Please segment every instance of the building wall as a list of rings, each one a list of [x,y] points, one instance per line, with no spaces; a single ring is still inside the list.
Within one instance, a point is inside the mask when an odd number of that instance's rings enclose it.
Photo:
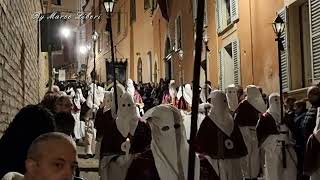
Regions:
[[[77,35],[79,28],[80,20],[76,18],[79,11],[80,4],[80,0],[70,0],[66,1],[61,1],[61,5],[55,5],[50,2],[52,1],[49,1],[48,12],[55,12],[60,11],[62,15],[67,16],[71,16],[72,18],[71,19],[66,21],[66,22],[63,26],[70,28],[71,32],[70,36],[66,38],[61,35],[62,45],[63,43],[63,49],[60,51],[54,52],[52,53],[57,55],[53,57],[53,65],[56,69],[58,71],[57,69],[66,69],[66,79],[71,79],[76,72],[77,74],[78,66],[78,52],[79,46],[77,43]]]
[[[133,73],[133,78],[131,75],[131,78],[137,81],[138,74],[137,71],[138,59],[141,58],[142,60],[142,79],[144,83],[147,82],[151,82],[152,80],[150,77],[150,62],[148,53],[151,53],[152,58],[151,63],[154,64],[154,60],[153,58],[154,54],[153,47],[153,32],[152,15],[150,11],[150,9],[145,11],[144,6],[144,1],[142,0],[136,0],[136,21],[132,24],[133,32],[133,43],[134,47],[133,49],[134,53],[134,57],[131,57],[131,60],[133,60],[134,66],[133,64],[136,73]]]
[[[152,22],[153,26],[153,36],[154,58],[154,62],[157,62],[157,72],[158,76],[156,81],[159,82],[159,79],[165,77],[165,47],[166,39],[168,35],[168,31],[167,30],[168,26],[168,22],[162,17],[162,14],[159,8],[157,8],[154,13]]]
[[[207,9],[208,7],[207,15],[208,19],[207,23],[208,25],[207,32],[209,40],[208,43],[208,47],[210,51],[208,54],[208,65],[207,63],[208,69],[208,73],[207,71],[208,76],[208,80],[211,81],[213,87],[217,88],[218,86],[218,73],[219,75],[218,68],[219,64],[218,63],[218,46],[217,42],[218,36],[216,28],[216,24],[215,19],[216,13],[215,9],[216,5],[216,1],[214,0],[210,0],[208,1],[207,2]]]
[[[260,1],[248,0],[239,0],[239,21],[234,24],[233,26],[217,35],[215,24],[216,24],[216,0],[209,0],[208,4],[209,12],[208,17],[209,23],[208,25],[209,47],[213,47],[214,55],[210,52],[209,78],[215,86],[218,82],[219,74],[219,64],[217,63],[219,58],[218,51],[233,40],[238,38],[240,42],[240,49],[241,85],[245,87],[250,84],[254,84],[263,87],[265,92],[270,93],[279,90],[277,45],[275,41],[275,36],[272,27],[272,23],[276,17],[276,13],[284,6],[283,0]]]
[[[32,19],[32,14],[35,12],[41,12],[41,6],[40,1],[36,0],[5,0],[0,2],[0,23],[2,28],[0,30],[0,135],[2,134],[19,110],[27,104],[37,104],[42,97],[38,96],[43,94],[43,86],[39,87],[39,78],[43,76],[39,73],[39,61],[41,60],[38,56],[39,50],[37,34],[38,34],[37,25],[37,21]]]
[[[177,1],[173,1],[169,2],[169,8],[168,10],[169,14],[169,18],[168,27],[169,37],[171,41],[171,45],[175,44],[176,37],[175,30],[175,22],[176,18],[180,15],[181,16],[182,34],[182,45],[183,57],[181,61],[178,53],[173,53],[172,60],[172,68],[173,70],[172,75],[172,79],[175,79],[177,84],[180,84],[180,69],[179,65],[181,65],[183,70],[182,72],[183,78],[184,83],[191,83],[193,80],[194,55],[194,35],[193,28],[194,26],[192,10],[192,1],[186,1],[181,0]]]
[[[277,45],[275,41],[275,36],[274,32],[272,28],[272,23],[276,17],[276,12],[277,12],[284,7],[283,0],[271,0],[267,1],[252,1],[252,12],[253,34],[253,44],[254,76],[254,84],[258,85],[264,88],[267,93],[270,93],[275,91],[279,91],[278,62],[277,49]],[[272,6],[269,5],[272,4]]]

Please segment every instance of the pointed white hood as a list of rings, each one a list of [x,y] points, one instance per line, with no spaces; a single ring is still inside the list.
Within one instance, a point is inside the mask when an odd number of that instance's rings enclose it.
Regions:
[[[85,102],[86,100],[83,96],[82,92],[80,88],[77,88],[75,94],[73,101],[75,105],[78,109],[81,109],[81,103]]]
[[[228,102],[228,105],[231,111],[235,111],[237,109],[238,105],[239,101],[238,103],[237,88],[233,85],[231,85],[227,87],[226,90],[226,94]]]
[[[192,104],[192,99],[193,93],[191,87],[191,85],[189,84],[185,84],[187,85],[181,86],[180,85],[179,90],[177,94],[177,98],[179,99],[183,96],[187,103],[191,106]],[[183,89],[183,94],[182,91],[182,87]]]
[[[111,109],[112,103],[112,92],[108,91],[106,91],[104,95],[103,104],[103,112],[105,112]]]
[[[152,133],[152,137],[151,148],[157,170],[161,180],[187,180],[188,170],[188,153],[189,149],[187,141],[185,134],[185,129],[182,121],[182,117],[178,109],[172,106],[168,105],[160,105],[149,110],[143,117],[143,118],[147,120],[150,125]],[[195,173],[198,180],[200,170],[199,166],[199,162],[197,158],[196,164],[196,168]]]
[[[115,119],[117,118],[117,114],[116,109],[115,99],[114,88],[112,88],[111,91],[113,95],[112,96],[112,104],[111,109],[112,113],[112,117]],[[119,83],[117,83],[117,93],[118,107],[119,110],[119,100],[121,96],[125,93],[125,87]]]
[[[124,93],[120,98],[118,104],[119,102],[119,105],[116,122],[117,127],[120,133],[121,133],[123,137],[127,137],[129,133],[132,135],[134,135],[136,127],[137,127],[139,119],[137,116],[136,111],[136,106],[134,102],[133,97],[128,93]]]
[[[280,95],[277,93],[272,93],[269,97],[269,105],[270,105],[267,111],[267,113],[269,113],[273,118],[276,122],[277,125],[280,125],[281,123],[281,111],[280,107],[281,109],[280,100]]]
[[[204,103],[208,102],[206,100],[206,95],[209,100],[210,97],[209,96],[211,92],[211,86],[209,85],[205,85],[201,88],[200,97],[200,98],[203,103]],[[206,92],[206,88],[207,86],[207,90]]]
[[[231,136],[232,133],[234,128],[234,121],[231,114],[230,115],[230,110],[228,107],[227,99],[226,96],[223,91],[218,90],[214,90],[210,95],[212,107],[211,106],[211,111],[209,112],[209,116],[210,118],[226,135]]]
[[[128,79],[127,82],[127,92],[133,97],[134,97],[135,89],[133,81],[130,79]]]
[[[257,87],[253,85],[248,85],[246,89],[247,95],[246,99],[255,109],[262,113],[266,112],[267,108],[267,107],[262,97],[261,93]]]
[[[176,89],[175,80],[171,80],[169,86],[169,93],[172,99],[176,98],[177,97],[177,93]]]

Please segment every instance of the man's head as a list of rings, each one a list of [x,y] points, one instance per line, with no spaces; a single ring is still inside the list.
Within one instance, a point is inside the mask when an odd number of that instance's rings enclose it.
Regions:
[[[307,92],[308,99],[311,104],[314,105],[319,104],[320,98],[320,91],[319,87],[315,86],[313,86],[309,88]]]
[[[72,135],[74,129],[75,123],[75,121],[73,115],[69,112],[58,112],[60,113],[56,113],[55,115],[56,131],[59,132],[63,133],[67,135]]]
[[[43,107],[48,109],[52,112],[54,111],[55,103],[58,97],[58,96],[51,91],[48,91],[43,98],[43,99],[40,104]]]
[[[55,111],[56,113],[63,112],[71,112],[71,111],[73,107],[72,101],[71,100],[69,96],[61,96],[56,100],[55,105]]]
[[[298,100],[300,101],[296,101],[294,104],[294,109],[296,114],[300,114],[304,112],[306,112],[306,102],[303,100]]]
[[[77,164],[77,157],[76,148],[71,138],[61,133],[49,133],[42,135],[35,140],[34,140],[30,147],[28,152],[27,159],[25,162],[26,167],[25,180],[72,180],[75,168]]]
[[[287,111],[294,111],[294,105],[296,101],[296,99],[295,98],[287,97],[285,101],[285,107]]]

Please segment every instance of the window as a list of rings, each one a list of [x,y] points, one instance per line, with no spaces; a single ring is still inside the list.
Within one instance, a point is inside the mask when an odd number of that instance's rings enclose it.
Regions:
[[[311,49],[312,53],[311,54],[312,64],[313,70],[312,68],[313,76],[313,83],[319,83],[320,81],[320,49],[319,45],[320,41],[319,30],[320,24],[319,20],[320,14],[319,8],[320,10],[320,4],[318,0],[310,0],[310,10],[311,16],[310,14],[311,19],[311,23],[309,27],[311,28]],[[305,27],[304,27],[305,29],[307,28]]]
[[[56,5],[60,5],[61,7],[62,3],[61,1],[63,0],[52,0],[52,4]]]
[[[319,82],[320,78],[320,63],[320,56],[318,55],[320,51],[320,47],[317,45],[320,41],[319,35],[312,33],[317,33],[320,23],[316,21],[314,17],[320,17],[318,10],[315,10],[320,8],[320,4],[311,3],[311,7],[309,9],[309,4],[307,0],[303,0],[305,1],[296,2],[287,8],[282,9],[279,14],[286,23],[286,29],[283,35],[283,41],[284,51],[281,52],[281,61],[283,88],[284,91],[294,90],[310,86],[315,83]],[[310,23],[309,17],[312,17]],[[312,14],[317,13],[319,14]]]
[[[142,62],[141,58],[138,59],[137,70],[137,79],[139,83],[142,82]]]
[[[152,62],[152,53],[150,52],[146,53],[148,54],[149,62],[149,75],[150,81],[148,82],[152,82],[152,75],[153,75],[152,71],[153,67]]]
[[[150,5],[150,0],[144,0],[144,9],[146,10],[150,8],[151,6],[150,7],[151,3]]]
[[[227,28],[230,25],[236,22],[239,18],[239,14],[238,0],[217,0],[216,12],[217,24],[217,31],[220,32]]]
[[[224,90],[229,84],[241,85],[240,68],[240,55],[239,40],[235,40],[220,50],[219,51],[219,85],[221,90]]]
[[[175,45],[176,43],[176,48],[177,50],[182,48],[182,33],[181,35],[182,31],[181,16],[178,16],[176,19],[175,24],[176,40]]]
[[[157,82],[158,78],[158,70],[157,63],[155,60],[154,69],[154,82]]]
[[[121,12],[120,10],[117,14],[117,21],[118,19],[117,24],[117,32],[120,33],[121,31]]]
[[[131,2],[130,5],[130,21],[131,23],[135,21],[136,21],[136,1],[134,0],[129,1]]]

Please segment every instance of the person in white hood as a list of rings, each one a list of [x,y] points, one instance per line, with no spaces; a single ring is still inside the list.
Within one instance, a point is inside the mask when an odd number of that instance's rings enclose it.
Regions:
[[[261,116],[257,126],[257,136],[260,147],[264,150],[265,154],[265,163],[266,169],[265,180],[291,180],[297,178],[297,166],[296,168],[297,161],[296,154],[293,147],[294,143],[290,140],[288,127],[284,124],[281,123],[281,114],[280,95],[276,93],[272,93],[269,98],[269,102],[270,106],[266,113]]]
[[[94,157],[95,150],[96,146],[96,130],[94,127],[94,120],[95,116],[94,115],[97,111],[101,102],[99,101],[100,97],[99,97],[97,92],[98,90],[96,85],[92,83],[89,87],[90,87],[90,89],[88,93],[88,96],[86,102],[87,107],[88,105],[89,110],[85,115],[84,119],[85,121],[85,151],[87,155],[86,158],[90,158]]]
[[[135,89],[133,81],[130,79],[128,79],[127,82],[127,91],[132,97],[133,98],[136,105],[136,109],[137,113],[139,116],[144,114],[144,109],[143,111],[144,104],[141,96],[137,90]]]
[[[239,125],[240,129],[248,150],[248,154],[242,161],[242,170],[245,177],[252,178],[257,178],[259,174],[261,169],[260,164],[260,150],[258,146],[258,142],[256,132],[256,126],[259,119],[260,114],[266,112],[267,108],[261,93],[257,87],[253,85],[249,85],[246,89],[247,96],[239,105],[235,112],[235,122]]]
[[[187,180],[188,170],[188,144],[186,139],[181,115],[178,109],[170,105],[161,105],[153,108],[146,112],[146,114],[142,117],[147,120],[150,125],[152,134],[151,149],[141,154],[134,159],[127,173],[126,180],[135,180],[139,179],[148,180]],[[199,159],[196,159],[195,179],[199,180],[199,174],[200,170],[199,163]]]
[[[230,85],[226,88],[225,92],[226,90],[226,95],[228,102],[229,109],[230,109],[233,114],[237,108],[239,103],[238,100],[238,96],[237,91],[238,89],[234,86],[236,85]]]
[[[165,90],[162,98],[162,104],[169,104],[174,106],[177,107],[178,100],[177,99],[177,92],[176,87],[175,80],[170,80],[170,82],[167,90]]]
[[[151,138],[149,126],[144,122],[140,121],[140,120],[136,113],[136,107],[132,97],[129,93],[123,93],[121,97],[118,100],[118,105],[119,107],[116,119],[108,119],[108,126],[104,134],[101,145],[101,175],[101,180],[124,180],[127,172],[127,170],[131,163],[133,154],[144,152],[146,148],[150,145]]]
[[[202,86],[200,93],[200,98],[202,102],[202,103],[206,103],[209,102],[210,104],[210,97],[209,97],[212,90],[211,86],[208,84],[206,84]]]
[[[191,111],[192,103],[192,95],[193,97],[191,86],[190,84],[188,84],[180,86],[177,95],[178,103],[178,107],[176,108],[181,109],[187,111]]]
[[[210,163],[220,178],[220,180],[243,180],[240,163],[240,158],[247,156],[247,149],[240,131],[239,127],[235,124],[232,116],[229,109],[226,96],[223,92],[219,90],[215,90],[210,94],[211,104],[212,106],[208,116],[204,119],[197,134],[196,139],[196,151],[204,156]]]
[[[72,96],[73,107],[72,112],[71,112],[75,120],[74,134],[77,141],[85,137],[85,132],[84,123],[80,121],[80,118],[81,106],[86,100],[83,96],[82,92],[80,88],[77,88],[75,93],[73,97]]]

